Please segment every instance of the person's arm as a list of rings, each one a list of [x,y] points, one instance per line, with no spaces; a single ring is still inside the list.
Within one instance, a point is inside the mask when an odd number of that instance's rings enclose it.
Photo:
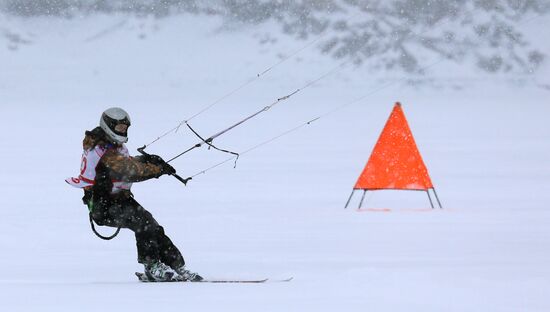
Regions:
[[[128,182],[138,182],[147,180],[153,178],[157,178],[164,174],[161,166],[152,164],[150,163],[142,162],[141,159],[129,158],[119,154],[115,150],[110,150],[102,157],[101,161],[110,172],[110,175],[112,179]]]

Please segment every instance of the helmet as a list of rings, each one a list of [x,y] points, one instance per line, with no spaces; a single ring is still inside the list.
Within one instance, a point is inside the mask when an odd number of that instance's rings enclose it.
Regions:
[[[100,126],[104,131],[108,138],[114,142],[120,144],[128,142],[127,132],[127,128],[131,125],[130,117],[128,113],[122,109],[117,107],[113,107],[108,109],[104,111],[100,119]]]

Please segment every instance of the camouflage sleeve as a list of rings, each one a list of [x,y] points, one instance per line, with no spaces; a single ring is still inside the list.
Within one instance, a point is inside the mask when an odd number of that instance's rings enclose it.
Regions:
[[[138,182],[147,180],[153,178],[157,178],[162,175],[162,167],[160,166],[142,162],[141,159],[129,158],[119,154],[115,151],[108,151],[101,159],[101,161],[110,172],[110,175],[112,179],[128,182]]]

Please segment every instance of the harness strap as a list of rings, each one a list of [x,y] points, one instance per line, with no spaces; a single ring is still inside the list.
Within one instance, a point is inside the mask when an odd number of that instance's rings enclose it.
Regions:
[[[101,235],[101,234],[96,231],[93,219],[91,214],[90,212],[89,217],[91,228],[95,235],[104,240],[110,240],[116,237],[119,233],[121,229],[121,227],[118,227],[114,234],[110,236],[106,237]]]
[[[83,202],[87,205],[89,212],[89,219],[92,231],[93,231],[95,235],[104,240],[110,240],[116,237],[120,231],[121,227],[118,227],[115,233],[112,235],[108,237],[103,236],[97,232],[92,216],[93,206],[94,206],[92,198],[92,193],[90,190],[86,190],[83,198]]]

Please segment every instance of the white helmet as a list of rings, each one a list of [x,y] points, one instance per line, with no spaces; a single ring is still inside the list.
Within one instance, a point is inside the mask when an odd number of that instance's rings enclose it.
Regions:
[[[109,139],[116,143],[122,144],[128,141],[127,133],[127,129],[131,124],[130,117],[128,113],[122,109],[117,107],[113,107],[108,109],[104,111],[100,119],[100,126],[104,131]],[[120,124],[128,126],[123,131],[116,130],[117,125],[122,125]]]

